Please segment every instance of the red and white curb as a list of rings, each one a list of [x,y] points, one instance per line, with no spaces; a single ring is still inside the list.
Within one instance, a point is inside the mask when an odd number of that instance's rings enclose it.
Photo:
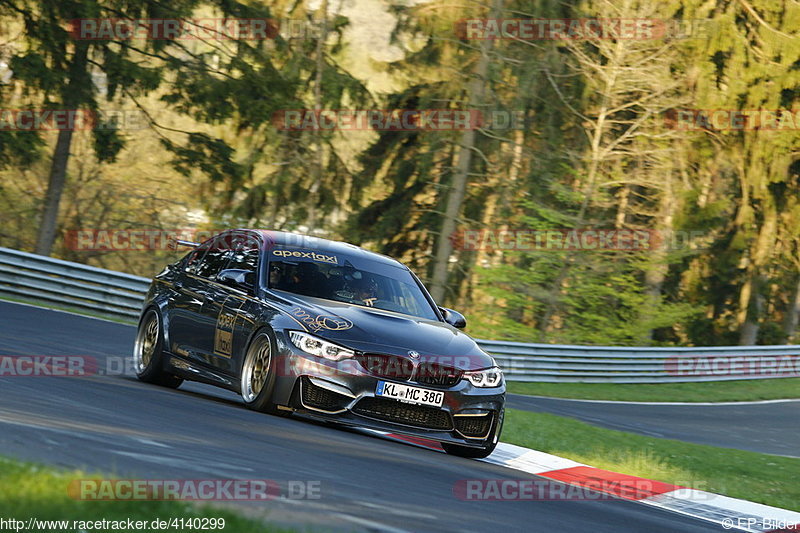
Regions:
[[[703,491],[604,470],[549,454],[501,442],[492,455],[482,461],[504,466],[528,473],[579,486],[608,493],[620,498],[665,509],[723,525],[727,529],[754,532],[800,531],[800,513]]]
[[[725,529],[758,533],[800,532],[800,513],[703,491],[600,469],[550,454],[506,443],[499,443],[492,455],[480,461],[503,466],[584,489],[602,492],[618,498],[664,509],[722,525]],[[364,430],[368,433],[437,451],[443,451],[440,445],[436,442],[421,438],[373,430]]]

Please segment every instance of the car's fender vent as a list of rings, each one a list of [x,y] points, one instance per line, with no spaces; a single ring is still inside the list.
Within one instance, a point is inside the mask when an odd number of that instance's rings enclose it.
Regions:
[[[451,387],[457,384],[461,379],[463,374],[462,370],[449,366],[427,362],[423,362],[418,367],[414,379],[417,382],[423,384],[444,387]]]
[[[453,429],[450,415],[447,411],[433,407],[408,404],[389,399],[372,397],[365,397],[356,404],[352,411],[357,414],[372,418],[405,425],[428,429],[448,431]]]
[[[461,434],[466,437],[475,438],[486,438],[491,428],[493,417],[493,413],[488,413],[481,415],[454,415],[455,425],[455,429]]]
[[[304,407],[329,412],[337,412],[342,411],[351,400],[351,398],[333,391],[316,385],[304,376],[301,383],[301,399]]]

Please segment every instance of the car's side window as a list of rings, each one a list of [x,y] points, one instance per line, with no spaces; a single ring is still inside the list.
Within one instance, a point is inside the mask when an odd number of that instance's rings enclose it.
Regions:
[[[210,279],[214,279],[219,272],[226,266],[231,252],[227,237],[223,234],[214,239],[211,244],[202,260],[196,268],[196,275]]]
[[[233,269],[241,269],[250,271],[254,273],[257,271],[259,256],[259,249],[258,242],[252,238],[246,238],[236,244],[233,251],[230,262],[226,268]]]
[[[234,238],[233,248],[229,262],[226,268],[231,269],[244,270],[248,272],[244,275],[244,280],[250,290],[254,289],[257,283],[260,249],[258,240],[252,236],[247,236],[241,235]]]
[[[209,245],[204,245],[196,248],[189,254],[185,264],[185,272],[192,274],[197,274],[197,270],[202,261],[203,258],[209,247]]]

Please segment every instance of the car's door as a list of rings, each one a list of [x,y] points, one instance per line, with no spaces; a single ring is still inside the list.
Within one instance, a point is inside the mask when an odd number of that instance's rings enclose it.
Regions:
[[[208,358],[214,366],[230,374],[236,374],[241,363],[237,354],[242,351],[255,325],[255,319],[258,303],[252,298],[256,293],[258,279],[260,246],[256,235],[242,233],[229,234],[229,245],[232,250],[226,268],[247,272],[242,277],[248,284],[233,283],[228,280],[219,279],[215,285],[215,297],[202,309],[207,321],[214,321],[213,341],[209,347]]]
[[[195,320],[192,316],[200,311],[204,299],[204,295],[196,291],[195,284],[189,274],[194,274],[209,248],[212,241],[208,241],[193,249],[184,262],[183,267],[177,275],[172,287],[173,291],[170,296],[167,306],[168,310],[168,318],[167,325],[170,344],[169,351],[185,357],[190,355],[192,330],[190,326]]]
[[[218,296],[218,289],[215,284],[216,275],[226,266],[231,252],[224,239],[223,234],[201,245],[197,250],[197,256],[190,256],[181,274],[175,284],[176,293],[171,302],[170,333],[170,343],[172,352],[198,362],[209,364],[209,353],[213,340],[215,321],[209,320],[206,310]]]

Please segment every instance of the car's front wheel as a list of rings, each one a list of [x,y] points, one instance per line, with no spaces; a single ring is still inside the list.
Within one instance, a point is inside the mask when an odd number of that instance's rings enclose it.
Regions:
[[[484,458],[489,456],[495,449],[498,443],[502,428],[504,416],[504,409],[501,409],[493,430],[491,438],[485,446],[480,448],[470,447],[445,442],[441,443],[443,449],[449,454],[467,458]]]
[[[276,379],[275,372],[277,365],[274,344],[267,330],[262,330],[254,336],[246,352],[240,376],[240,387],[242,399],[247,407],[253,410],[286,416],[292,413],[290,411],[279,410],[272,400],[272,395]]]
[[[163,331],[162,322],[156,309],[150,308],[143,316],[139,324],[134,349],[134,366],[138,379],[145,382],[152,383],[171,388],[177,388],[183,383],[183,379],[165,372],[163,368]]]

